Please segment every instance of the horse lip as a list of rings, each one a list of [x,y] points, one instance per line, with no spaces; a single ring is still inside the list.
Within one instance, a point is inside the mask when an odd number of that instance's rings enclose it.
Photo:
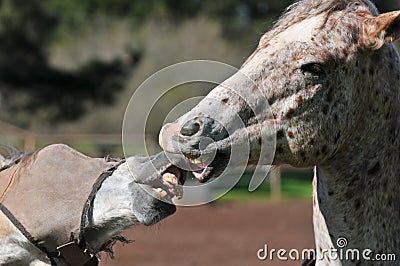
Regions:
[[[194,159],[199,157],[203,154],[209,152],[206,150],[200,150],[199,147],[200,140],[199,138],[195,136],[191,137],[183,137],[176,135],[169,137],[167,141],[163,141],[160,145],[164,151],[165,151],[172,154],[180,154],[184,155],[189,158],[189,159],[194,158]]]
[[[163,126],[159,134],[159,145],[165,150],[172,153],[175,149],[173,142],[171,138],[175,137],[176,138],[178,134],[180,127],[178,123],[170,123]]]
[[[211,167],[207,166],[207,167],[203,169],[201,173],[193,172],[192,173],[195,178],[201,183],[204,183],[208,181],[208,180],[212,177],[205,174],[212,171]]]
[[[197,157],[201,156],[201,152],[198,147],[200,140],[200,135],[186,136],[180,135],[180,124],[178,122],[174,123],[167,124],[163,126],[159,134],[159,144],[162,149],[167,152],[173,154],[181,154],[188,155],[192,157]]]

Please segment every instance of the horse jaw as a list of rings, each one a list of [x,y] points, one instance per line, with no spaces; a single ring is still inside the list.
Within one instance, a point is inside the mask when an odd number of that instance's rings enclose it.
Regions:
[[[92,226],[95,230],[91,233],[85,233],[89,246],[94,249],[98,249],[111,239],[119,235],[124,230],[132,226],[140,224],[147,225],[152,225],[158,222],[162,219],[174,213],[176,209],[174,205],[157,200],[158,197],[150,186],[136,183],[128,167],[128,161],[118,167],[103,183],[100,189],[97,193],[93,205],[93,217],[94,225]]]

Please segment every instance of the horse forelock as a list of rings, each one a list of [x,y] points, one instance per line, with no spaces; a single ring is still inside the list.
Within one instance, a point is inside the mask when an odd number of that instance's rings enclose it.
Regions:
[[[350,7],[356,7],[360,9],[364,9],[370,13],[375,16],[379,14],[378,10],[372,2],[368,0],[299,0],[294,3],[287,8],[285,12],[276,23],[273,29],[274,34],[278,34],[293,25],[299,23],[305,19],[320,15],[326,13],[328,17],[332,12],[344,10]]]

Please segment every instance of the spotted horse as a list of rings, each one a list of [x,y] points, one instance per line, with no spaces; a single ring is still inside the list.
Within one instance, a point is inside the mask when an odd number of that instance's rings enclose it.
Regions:
[[[160,143],[164,150],[173,153],[181,152],[200,168],[193,174],[202,182],[221,175],[233,153],[232,148],[248,139],[251,153],[239,160],[238,164],[256,164],[260,159],[261,145],[276,136],[276,148],[273,165],[290,165],[296,167],[314,167],[313,194],[313,219],[317,257],[316,265],[377,265],[374,254],[394,254],[389,261],[380,261],[378,265],[400,265],[400,73],[400,59],[393,42],[400,37],[400,11],[379,14],[375,6],[369,0],[305,0],[296,2],[288,8],[272,29],[262,36],[258,46],[238,72],[211,91],[197,106],[173,123],[165,125],[160,133]],[[201,149],[199,143],[202,137],[212,138],[216,155],[212,162],[205,164],[200,155],[207,155],[207,147]],[[359,250],[361,258],[352,258],[328,256],[326,252],[333,249],[348,251]],[[235,115],[242,120],[244,127],[233,127]],[[270,136],[263,136],[263,128],[275,128]],[[270,103],[270,115],[265,108],[265,101]],[[238,77],[244,73],[251,81]],[[224,106],[229,108],[230,112],[222,112]],[[361,256],[363,251],[368,252],[366,258]],[[347,240],[343,244],[337,240]]]

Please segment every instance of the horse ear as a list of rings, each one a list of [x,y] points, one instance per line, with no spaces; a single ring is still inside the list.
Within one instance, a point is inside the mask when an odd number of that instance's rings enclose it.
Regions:
[[[385,44],[392,42],[400,38],[400,11],[394,11],[392,12],[385,13],[376,17],[372,17],[368,18],[364,21],[364,30],[360,40],[364,47],[367,48],[379,49]]]

